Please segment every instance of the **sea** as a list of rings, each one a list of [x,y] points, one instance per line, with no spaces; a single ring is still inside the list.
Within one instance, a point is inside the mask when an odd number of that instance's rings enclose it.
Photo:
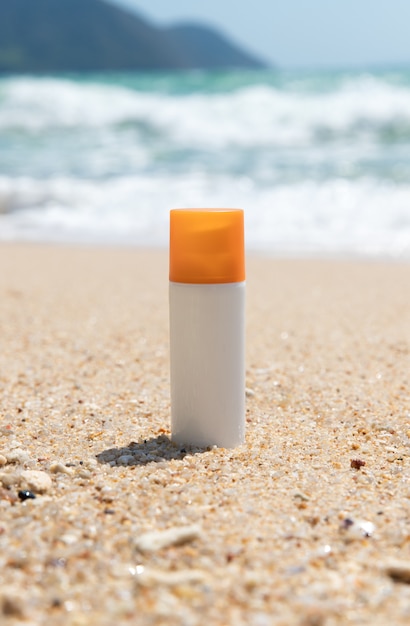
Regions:
[[[3,76],[0,80],[0,241],[25,241],[128,246],[167,247],[170,208],[244,208],[247,249],[278,256],[343,257],[410,260],[410,67],[378,70],[269,70],[240,72],[133,73],[33,76]]]

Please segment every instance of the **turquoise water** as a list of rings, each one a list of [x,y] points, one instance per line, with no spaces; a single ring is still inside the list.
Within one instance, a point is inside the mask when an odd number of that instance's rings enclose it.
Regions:
[[[242,206],[246,211],[247,247],[277,254],[349,255],[410,257],[410,68],[379,71],[310,71],[298,72],[272,71],[219,73],[74,75],[37,77],[3,77],[0,81],[0,240],[82,241],[166,246],[169,208],[179,207]]]

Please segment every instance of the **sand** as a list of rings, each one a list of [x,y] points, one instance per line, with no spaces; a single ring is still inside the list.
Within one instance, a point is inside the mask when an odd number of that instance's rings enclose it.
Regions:
[[[122,624],[330,626],[342,624],[397,625],[410,623],[410,264],[248,258],[247,303],[247,443],[233,450],[176,448],[170,441],[168,341],[167,262],[166,252],[1,244],[0,255],[0,624],[85,626]]]

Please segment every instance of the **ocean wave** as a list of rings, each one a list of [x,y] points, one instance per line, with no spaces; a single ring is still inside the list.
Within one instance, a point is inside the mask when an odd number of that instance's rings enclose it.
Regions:
[[[276,252],[402,256],[410,259],[410,73],[404,72],[395,77],[387,74],[310,74],[300,77],[262,73],[248,77],[197,75],[189,81],[178,75],[168,75],[166,80],[153,76],[52,78],[14,77],[0,79],[0,239],[22,239],[167,245],[168,210],[175,207],[242,206],[246,209],[248,247]]]
[[[338,179],[319,184],[313,181],[262,187],[245,177],[240,179],[224,176],[214,178],[200,173],[180,176],[127,177],[104,181],[83,180],[64,178],[45,180],[0,178],[0,240],[26,240],[75,241],[161,246],[167,245],[168,229],[168,212],[170,208],[240,206],[245,208],[247,248],[277,253],[352,254],[362,256],[377,256],[410,258],[410,184],[400,186],[382,183],[375,180],[349,181]]]
[[[53,78],[12,78],[1,81],[0,98],[0,130],[10,132],[43,133],[57,129],[94,129],[123,126],[156,133],[177,144],[205,148],[218,148],[226,146],[294,146],[341,140],[367,140],[390,143],[410,141],[410,87],[389,82],[380,78],[364,75],[342,81],[329,90],[316,91],[260,83],[240,87],[226,93],[211,93],[195,92],[182,95],[142,91],[127,86]]]

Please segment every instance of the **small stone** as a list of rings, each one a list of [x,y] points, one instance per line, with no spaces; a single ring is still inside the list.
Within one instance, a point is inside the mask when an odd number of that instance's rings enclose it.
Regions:
[[[12,464],[22,464],[27,463],[30,459],[30,458],[27,452],[19,448],[17,448],[7,453],[6,454],[7,463]]]
[[[348,518],[344,518],[341,525],[341,530],[346,530],[352,526],[354,525],[354,521],[352,519]]]
[[[24,501],[28,499],[35,499],[36,497],[34,493],[28,490],[21,490],[18,492],[18,496],[21,501]]]
[[[360,459],[351,459],[350,464],[351,468],[358,470],[360,470],[360,468],[365,466],[366,464],[366,462]]]
[[[2,467],[6,465],[7,463],[7,458],[1,454],[0,455],[0,467]]]
[[[11,424],[7,424],[6,426],[2,427],[0,427],[0,434],[4,436],[10,436],[14,434]]]
[[[46,472],[37,470],[27,470],[23,471],[21,475],[23,480],[27,485],[29,489],[36,493],[42,494],[50,490],[52,486],[52,481],[50,477]]]
[[[80,468],[77,473],[77,476],[84,479],[90,479],[92,475],[90,471],[86,469],[82,468]]]
[[[21,594],[16,591],[12,590],[4,589],[0,594],[0,613],[6,617],[13,618],[20,618],[20,619],[25,617],[24,604]]]
[[[252,389],[247,387],[245,390],[246,397],[254,397],[255,395],[255,391]]]
[[[410,561],[396,561],[398,562],[393,562],[384,567],[387,574],[393,581],[408,584],[410,584]]]
[[[115,498],[115,494],[113,489],[109,486],[105,486],[101,489],[100,494],[100,498],[102,502],[109,503],[113,502]]]
[[[134,456],[126,454],[121,456],[117,459],[117,465],[121,465],[126,466],[130,464],[135,462]]]
[[[11,490],[5,489],[2,487],[0,487],[0,500],[4,500],[13,503],[17,501],[17,499],[15,495]]]
[[[142,552],[153,552],[167,547],[179,545],[195,540],[201,535],[201,528],[197,525],[191,525],[193,526],[176,527],[161,531],[154,531],[143,534],[136,541],[136,548]]]
[[[6,472],[0,474],[0,484],[2,484],[5,488],[9,488],[13,486],[19,485],[21,481],[21,474],[13,472],[14,473],[6,473]]]

